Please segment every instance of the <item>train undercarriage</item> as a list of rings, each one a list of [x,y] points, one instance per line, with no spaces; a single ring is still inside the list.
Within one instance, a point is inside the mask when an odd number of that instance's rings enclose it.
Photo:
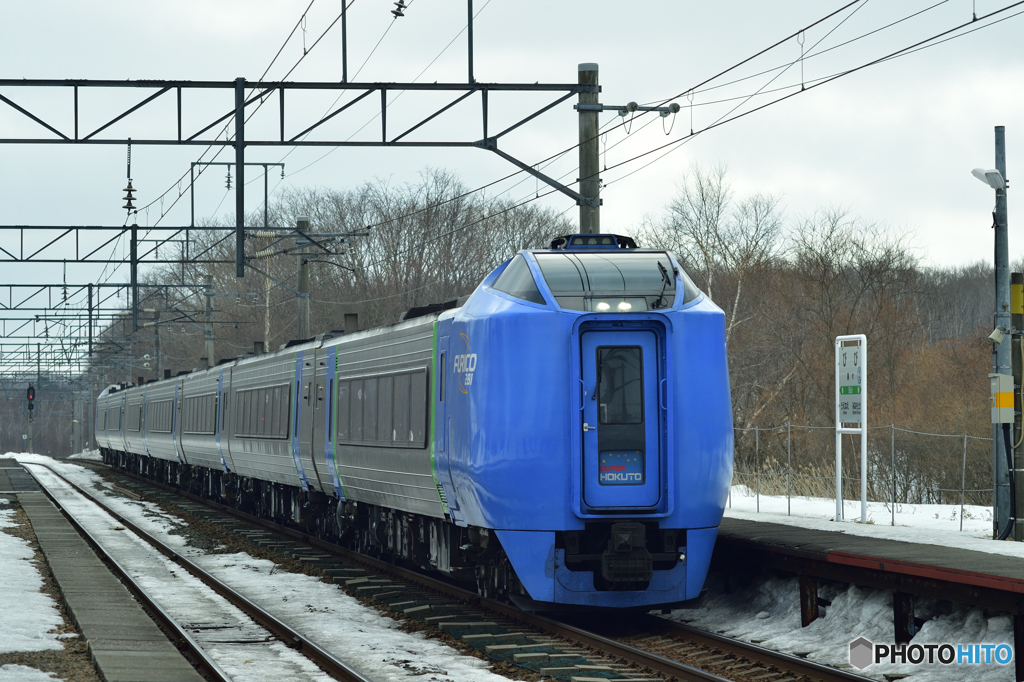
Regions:
[[[523,602],[528,596],[496,536],[486,529],[459,526],[443,520],[353,501],[340,502],[335,498],[316,491],[303,491],[299,488],[132,453],[101,449],[104,462],[113,467],[181,490],[273,522],[295,528],[321,539],[360,553],[422,570],[440,572],[485,597]]]

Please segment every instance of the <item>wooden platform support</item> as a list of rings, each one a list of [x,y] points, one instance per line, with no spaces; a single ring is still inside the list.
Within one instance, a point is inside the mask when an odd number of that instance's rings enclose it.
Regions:
[[[914,598],[913,594],[898,591],[893,593],[894,635],[896,644],[909,643],[918,630],[914,612]]]
[[[819,617],[818,589],[816,577],[805,575],[799,575],[801,622],[802,627],[806,627]]]

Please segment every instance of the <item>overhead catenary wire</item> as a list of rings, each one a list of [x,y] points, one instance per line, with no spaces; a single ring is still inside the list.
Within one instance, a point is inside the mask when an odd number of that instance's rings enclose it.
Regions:
[[[952,36],[938,42],[937,38],[962,28],[968,24],[960,25],[919,42],[911,46],[904,48],[884,57],[880,58],[846,71],[841,72],[832,76],[820,79],[810,85],[807,90],[814,88],[846,75],[853,73],[869,66],[891,60],[947,41],[1006,20],[1018,14],[1013,15],[970,30],[956,36]],[[502,178],[459,195],[409,214],[410,216],[436,207],[465,196],[474,192],[480,191],[512,177],[524,171],[517,171]],[[706,131],[742,117],[776,103],[778,103],[798,93],[793,93],[751,110],[726,119],[720,119],[711,125],[694,134],[695,135]],[[705,80],[702,84],[683,92],[684,95],[692,90],[710,82],[724,74],[729,72],[741,65],[748,62],[752,59],[806,30],[806,28],[804,28],[785,39],[762,51],[717,74],[710,79]],[[620,167],[663,149],[684,143],[687,140],[693,136],[686,136],[638,155],[610,167],[609,170]],[[1022,3],[1015,3],[1008,6],[990,13],[982,16],[979,20],[983,20],[994,16]],[[539,165],[568,153],[579,145],[575,145],[542,161],[534,165]],[[642,167],[635,170],[608,183],[619,181],[646,167],[664,156],[662,155]],[[846,8],[857,3],[852,2],[811,25],[812,26],[817,24],[832,16]],[[379,225],[401,219],[409,216],[399,216],[369,227],[379,226]],[[515,204],[513,207],[529,203],[530,200]],[[553,190],[539,196],[546,196],[552,193]],[[535,200],[541,197],[535,197],[531,200]],[[751,95],[746,98],[748,99],[754,95]]]
[[[889,54],[852,68],[820,79],[804,88],[728,118],[722,118],[694,133],[649,150],[612,166],[609,170],[622,166],[659,151],[668,149],[664,154],[624,175],[606,183],[608,185],[626,178],[644,169],[673,151],[683,144],[704,132],[759,111],[866,68],[923,50],[982,29],[1023,14],[1023,11],[942,40],[938,39],[972,24],[992,17],[1020,5],[1024,4],[1024,0],[1021,0],[1005,7],[959,25]]]
[[[161,210],[161,214],[152,227],[156,227],[184,195],[180,188],[180,184],[190,173],[183,173],[181,177],[155,199],[140,209],[148,208],[161,200],[175,188],[179,187],[179,193],[167,211]],[[281,79],[287,78],[336,24],[342,15],[339,15],[302,55]],[[259,83],[263,80],[303,20],[315,1],[313,0],[300,17],[299,21],[289,34],[268,67],[261,76]],[[259,111],[265,100],[261,100],[245,119],[246,123]],[[190,179],[186,189],[191,189],[195,180],[204,173],[207,167],[201,166],[194,179]],[[210,161],[215,160],[224,151],[225,147],[220,146]],[[214,147],[211,143],[199,156],[201,162],[206,154]],[[217,137],[228,132],[231,124],[229,121],[221,130]],[[347,11],[357,0],[350,0],[343,11]],[[257,86],[250,89],[249,98],[260,88]],[[230,140],[233,136],[229,136],[226,140]]]
[[[864,0],[851,0],[853,1],[846,4],[834,11],[819,19],[805,27],[781,40],[768,47],[733,65],[729,67],[708,79],[700,83],[686,91],[684,93],[694,89],[699,88],[708,83],[722,76],[723,75],[732,71],[746,63],[769,51],[791,39],[797,35],[801,32],[813,27],[821,23],[838,14],[844,10]],[[470,192],[480,191],[497,183],[524,172],[526,171],[518,170],[498,180],[479,187]],[[179,194],[169,208],[157,219],[156,223],[154,223],[154,228],[162,220],[177,203],[180,199],[183,194]],[[571,151],[579,146],[578,144],[572,146],[561,152],[541,161],[534,165],[536,166],[542,163],[544,163],[555,157],[560,156]],[[153,205],[158,200],[154,200],[154,201],[141,208],[147,208]],[[262,101],[252,113],[249,118],[253,115],[258,111],[260,105],[262,105]],[[224,148],[222,146],[215,155],[214,159],[222,152]],[[612,127],[612,129],[626,125],[626,123],[624,122]],[[161,195],[161,197],[169,193],[174,186],[173,184],[171,188],[170,188]],[[203,153],[200,158],[201,158],[212,148],[212,144],[210,148],[209,146]],[[286,76],[291,73],[298,64],[297,62],[288,73]],[[479,14],[483,9],[487,5],[485,4],[476,14],[475,16]],[[338,19],[335,20],[327,30],[329,30],[336,23]],[[184,178],[184,174],[176,183],[180,183]],[[306,56],[306,54],[299,58],[299,63]],[[675,98],[670,98],[661,103],[663,104]],[[229,125],[226,125],[222,132],[226,132]],[[279,181],[275,186],[275,191],[281,183]],[[649,112],[641,112],[640,116],[646,115]],[[348,6],[349,8],[355,0],[351,0]],[[308,165],[302,169],[301,169],[295,173],[300,172],[305,169]],[[320,39],[319,39],[314,43],[314,47],[318,43]],[[389,25],[389,29],[393,25],[393,21]],[[289,37],[294,34],[294,28]],[[326,31],[320,36],[326,35]],[[201,175],[203,169],[201,169],[199,175]],[[340,19],[340,13],[338,17]],[[488,0],[488,5],[490,0]],[[386,36],[387,31],[385,31]],[[443,55],[444,50],[442,50]],[[287,157],[287,154],[284,156]],[[188,185],[191,186],[191,183]],[[445,49],[447,49],[447,45]],[[301,23],[301,16],[300,21]],[[327,154],[323,155],[326,156]]]
[[[975,22],[973,21],[959,25],[889,54],[828,77],[821,78],[804,89],[777,99],[746,112],[727,118],[721,118],[712,124],[694,133],[647,151],[610,167],[610,170],[624,165],[666,148],[673,148],[704,132],[740,118],[792,97],[866,68],[881,63],[939,44],[1009,19],[1024,13],[1023,11],[940,41],[936,40]],[[414,246],[389,255],[400,255],[425,246],[432,241],[443,238],[491,218],[542,198],[558,191],[553,189],[538,196],[529,197],[481,218],[469,222],[437,235],[425,239]],[[978,18],[978,20],[985,20],[1020,5],[1024,4],[1024,0],[1017,2]],[[616,182],[645,168],[665,155],[665,154],[639,168],[611,182]],[[361,266],[365,269],[381,264],[383,259]],[[392,222],[406,217],[400,216],[385,222]],[[408,214],[412,215],[429,209],[429,207]],[[562,214],[572,209],[571,205]],[[460,197],[469,193],[462,193]],[[376,225],[386,224],[382,222]]]
[[[840,13],[844,10],[866,0],[853,0],[838,9],[815,21],[796,32],[725,69],[696,85],[692,89],[698,88],[705,84],[714,80],[784,43],[800,33],[819,24]],[[522,170],[516,170],[503,177],[460,194],[422,208],[405,215],[368,225],[366,229],[371,229],[428,211],[477,192],[482,191],[499,183],[526,172]],[[531,165],[535,167],[545,164],[578,148],[579,142]],[[626,121],[610,127],[609,131],[627,125]],[[663,101],[659,106],[667,103],[676,98],[670,98]],[[641,112],[636,118],[646,115],[650,112]],[[552,193],[547,191],[543,196]],[[599,130],[598,135],[603,134]]]
[[[426,72],[454,43],[468,28],[467,23],[452,39],[411,82],[416,83]],[[316,159],[286,176],[289,178],[302,172],[333,154],[338,149],[337,147],[326,152]],[[387,33],[394,24],[394,19],[384,34],[355,74],[355,78],[383,40]],[[379,118],[379,113],[372,117],[345,140],[349,141],[369,125]],[[386,103],[385,108],[389,108],[407,91],[403,91],[397,93],[391,100]],[[488,0],[474,14],[474,20],[485,10],[492,0]],[[321,120],[329,113],[341,98],[341,94],[326,110]],[[293,153],[297,148],[293,147],[281,158],[281,162]],[[275,191],[281,182],[274,186]],[[407,7],[412,5],[411,1]]]

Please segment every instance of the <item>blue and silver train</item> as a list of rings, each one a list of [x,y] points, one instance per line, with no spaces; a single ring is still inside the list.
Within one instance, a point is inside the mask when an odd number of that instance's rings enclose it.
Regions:
[[[549,249],[525,250],[495,269],[466,300],[409,310],[395,325],[349,334],[327,333],[266,354],[247,356],[138,386],[111,386],[97,398],[96,439],[107,462],[256,513],[291,523],[364,552],[397,559],[474,583],[479,592],[538,609],[558,604],[610,607],[659,607],[698,598],[704,582],[732,476],[733,434],[723,312],[693,285],[670,252],[640,249],[630,238],[601,234],[558,237]]]

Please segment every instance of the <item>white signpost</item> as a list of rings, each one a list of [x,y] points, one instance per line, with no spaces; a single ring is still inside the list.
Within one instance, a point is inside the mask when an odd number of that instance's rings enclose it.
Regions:
[[[842,451],[842,434],[859,434],[861,438],[861,522],[866,524],[867,460],[868,426],[867,419],[867,343],[865,334],[836,336],[835,347],[836,369],[836,402],[835,406],[836,422],[836,511],[835,522],[843,518]]]

